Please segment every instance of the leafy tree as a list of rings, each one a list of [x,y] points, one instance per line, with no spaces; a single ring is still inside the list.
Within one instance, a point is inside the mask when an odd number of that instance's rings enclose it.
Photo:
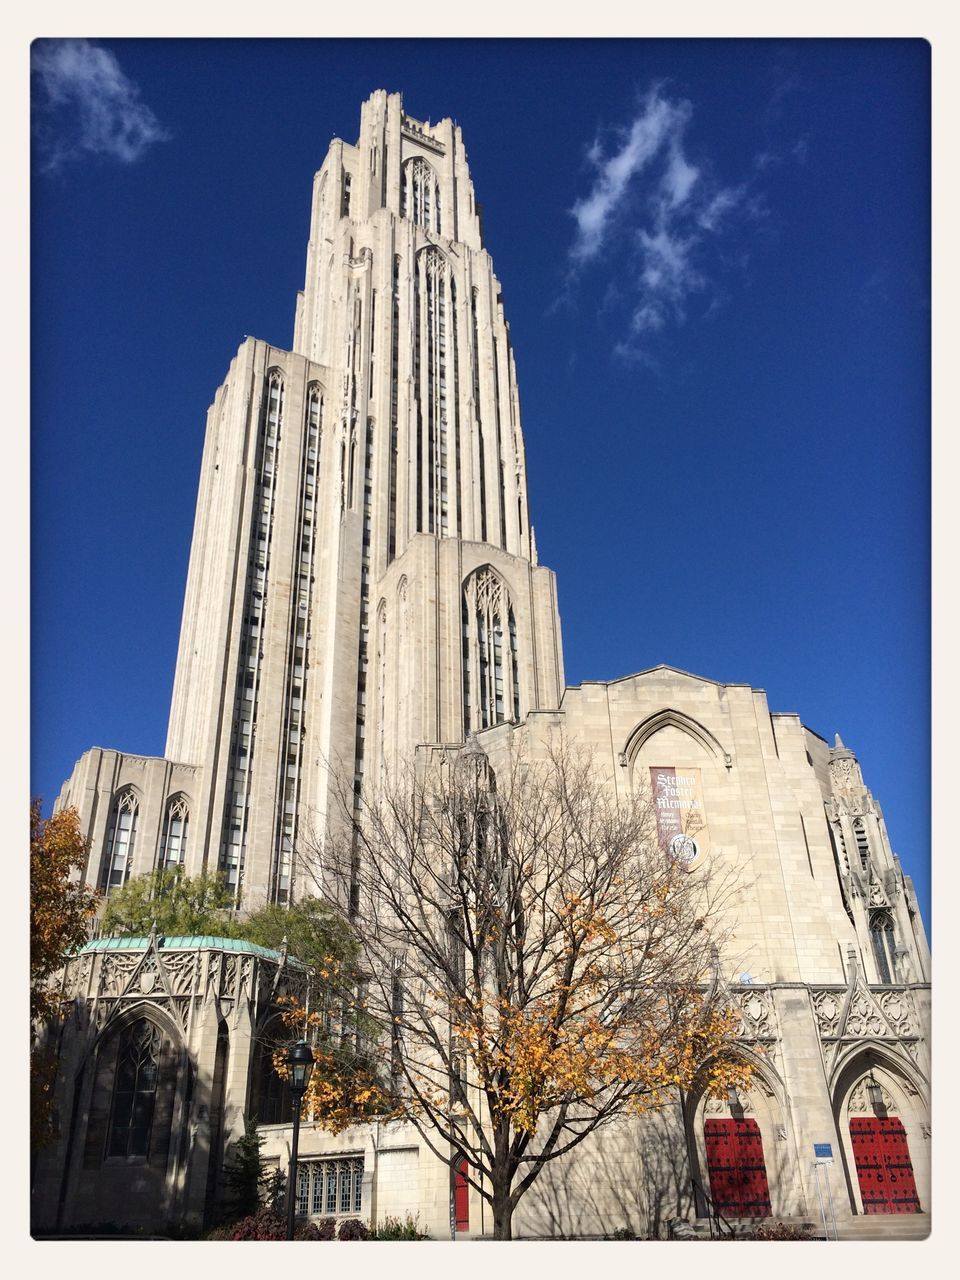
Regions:
[[[78,813],[73,809],[63,810],[45,821],[41,817],[40,800],[35,800],[31,807],[30,891],[30,939],[31,1021],[36,1024],[53,1016],[58,1010],[57,993],[49,987],[49,978],[62,967],[65,952],[88,941],[88,922],[97,909],[98,895],[86,885],[71,877],[71,873],[83,871],[88,846],[80,831]]]
[[[590,1134],[620,1117],[653,1108],[699,1081],[714,1093],[748,1083],[750,1070],[731,1049],[738,1023],[711,981],[725,895],[732,886],[703,867],[691,870],[660,848],[653,804],[639,794],[618,801],[590,758],[559,748],[538,764],[508,754],[496,774],[480,749],[466,749],[451,766],[449,755],[388,783],[352,826],[351,838],[359,844],[360,905],[356,925],[369,976],[369,1012],[393,1030],[391,1060],[395,1113],[414,1123],[428,1147],[447,1164],[466,1158],[468,1183],[492,1206],[495,1238],[511,1239],[513,1212],[549,1161],[565,1156]],[[349,822],[353,798],[347,783],[341,801]]]
[[[76,811],[69,808],[43,821],[39,799],[31,804],[30,893],[30,1018],[35,1037],[30,1060],[31,1107],[31,1145],[35,1149],[51,1139],[54,1128],[52,1103],[56,1061],[50,1045],[39,1036],[43,1026],[59,1015],[58,993],[49,980],[62,966],[65,953],[87,941],[89,921],[96,911],[98,894],[70,875],[83,870],[87,849]]]
[[[348,980],[356,974],[360,951],[359,944],[347,920],[330,904],[315,897],[306,897],[288,907],[268,903],[238,924],[238,930],[245,939],[278,950],[285,939],[290,954],[316,970],[321,977],[326,972],[330,981],[335,968],[338,981]]]
[[[276,950],[285,942],[290,954],[313,969],[309,1011],[292,998],[280,998],[283,1034],[269,1042],[276,1071],[283,1080],[288,1076],[285,1059],[291,1039],[310,1033],[315,1060],[309,1089],[304,1101],[305,1114],[332,1131],[338,1131],[362,1115],[382,1112],[389,1102],[379,1079],[380,1065],[372,1047],[381,1030],[362,1006],[363,975],[360,968],[361,947],[348,921],[332,904],[315,897],[307,897],[287,907],[269,903],[236,925],[239,936]]]
[[[221,873],[203,873],[194,877],[187,876],[180,867],[173,867],[137,876],[110,894],[103,917],[102,926],[104,933],[137,936],[148,934],[154,921],[159,933],[170,936],[204,934],[219,936],[237,936],[237,926],[232,914],[233,896]]]

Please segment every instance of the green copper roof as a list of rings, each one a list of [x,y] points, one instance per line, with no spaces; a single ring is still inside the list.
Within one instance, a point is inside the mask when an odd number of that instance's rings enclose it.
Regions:
[[[278,962],[281,957],[279,952],[243,939],[201,935],[173,936],[158,935],[159,950],[183,950],[212,949],[254,955]],[[125,936],[121,937],[104,937],[92,940],[79,949],[79,953],[122,950],[144,951],[149,943],[149,936]],[[298,967],[306,967],[292,956],[288,956],[288,962]]]

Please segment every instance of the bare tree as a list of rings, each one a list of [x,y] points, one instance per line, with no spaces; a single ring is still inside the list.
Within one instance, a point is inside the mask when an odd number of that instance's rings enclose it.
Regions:
[[[342,799],[352,824],[350,859],[361,888],[355,926],[366,958],[368,1011],[391,1032],[390,1071],[395,1113],[413,1122],[428,1147],[451,1167],[465,1158],[468,1181],[492,1207],[495,1238],[511,1239],[513,1212],[548,1162],[565,1156],[591,1133],[624,1115],[656,1106],[700,1075],[714,1091],[747,1082],[749,1071],[730,1051],[737,1020],[710,988],[711,952],[718,938],[725,886],[702,867],[692,871],[660,849],[651,799],[635,795],[616,804],[592,759],[560,746],[536,764],[513,755],[495,772],[474,742],[456,753],[433,752],[391,779],[357,815],[350,791]]]

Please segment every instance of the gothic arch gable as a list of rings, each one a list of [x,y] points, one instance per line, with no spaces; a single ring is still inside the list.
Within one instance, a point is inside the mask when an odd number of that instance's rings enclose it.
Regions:
[[[631,731],[620,754],[620,762],[622,766],[631,768],[644,745],[659,730],[669,726],[675,727],[693,738],[706,752],[727,769],[732,767],[733,759],[713,734],[704,726],[685,713],[673,708],[663,708],[644,719]]]

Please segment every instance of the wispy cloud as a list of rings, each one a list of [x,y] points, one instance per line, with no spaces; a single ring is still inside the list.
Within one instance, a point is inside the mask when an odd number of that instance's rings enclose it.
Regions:
[[[694,113],[690,101],[669,98],[662,85],[654,85],[646,95],[633,122],[614,131],[606,146],[598,135],[587,152],[587,164],[593,171],[591,190],[570,210],[577,226],[569,256],[574,280],[615,255],[623,284],[629,283],[629,322],[616,350],[625,355],[642,355],[647,337],[673,323],[683,323],[691,296],[710,287],[712,271],[718,267],[717,246],[737,215],[742,219],[755,214],[756,203],[746,199],[746,186],[719,185],[705,159],[692,160],[685,139]]]
[[[34,124],[40,153],[46,170],[54,170],[85,155],[95,155],[128,164],[137,160],[151,144],[169,139],[170,135],[147,104],[141,101],[139,88],[123,71],[113,53],[83,39],[43,39],[33,43],[31,62],[35,91]]]

